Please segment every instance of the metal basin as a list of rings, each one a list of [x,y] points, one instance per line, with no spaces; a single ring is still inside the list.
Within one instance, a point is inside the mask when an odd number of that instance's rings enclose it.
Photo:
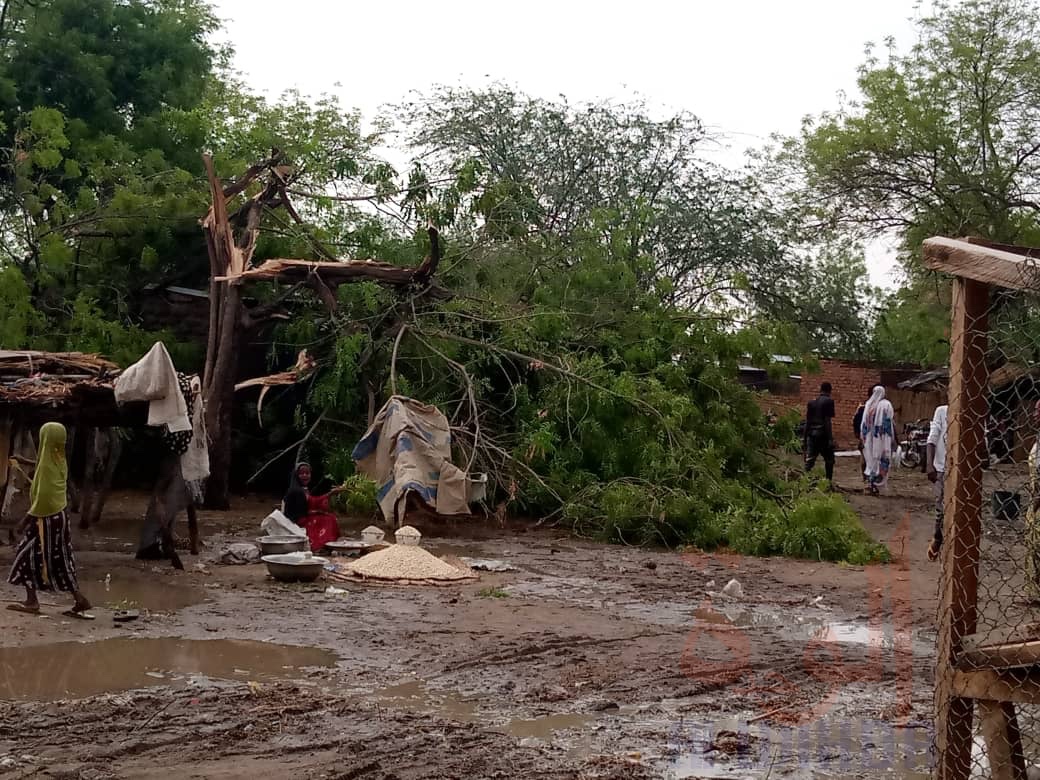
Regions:
[[[327,560],[320,557],[311,557],[305,558],[291,554],[284,554],[280,555],[264,555],[261,560],[266,564],[268,571],[272,577],[279,581],[286,582],[312,582],[318,579],[322,573]]]
[[[257,542],[261,548],[262,555],[277,555],[300,551],[307,551],[311,548],[307,537],[300,537],[289,535],[280,536],[280,535],[257,538]]]
[[[326,544],[323,552],[329,552],[333,554],[346,555],[362,555],[377,550],[384,549],[390,545],[382,542],[375,542],[348,540],[338,540]]]

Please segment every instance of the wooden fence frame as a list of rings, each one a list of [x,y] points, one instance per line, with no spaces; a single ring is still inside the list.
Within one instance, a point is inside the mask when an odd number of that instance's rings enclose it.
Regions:
[[[991,285],[1013,290],[1040,291],[1040,277],[1035,260],[1040,250],[999,245],[977,239],[932,238],[923,242],[926,267],[953,275],[947,467],[944,510],[944,539],[936,679],[936,745],[938,752],[937,777],[941,780],[968,780],[971,771],[974,711],[977,704],[993,780],[1025,780],[1026,772],[1014,703],[1040,704],[1040,654],[1034,665],[1003,664],[990,649],[984,660],[972,646],[972,635],[977,631],[982,499],[982,466],[986,450],[985,426],[989,375],[986,360]]]

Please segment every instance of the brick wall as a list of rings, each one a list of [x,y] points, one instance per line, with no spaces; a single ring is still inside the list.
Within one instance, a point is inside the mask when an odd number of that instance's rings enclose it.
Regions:
[[[780,418],[793,410],[804,417],[804,410],[799,393],[789,394],[776,394],[768,392],[755,392],[756,402],[764,415],[773,414]]]
[[[835,360],[821,360],[819,374],[803,375],[800,391],[800,401],[803,417],[806,404],[818,395],[820,386],[824,382],[831,382],[836,415],[833,424],[835,439],[839,449],[855,449],[858,442],[852,428],[852,420],[858,407],[868,396],[874,386],[881,384],[891,391],[901,382],[919,373],[921,369],[917,367],[891,367],[874,364]],[[897,426],[903,424],[897,416]]]

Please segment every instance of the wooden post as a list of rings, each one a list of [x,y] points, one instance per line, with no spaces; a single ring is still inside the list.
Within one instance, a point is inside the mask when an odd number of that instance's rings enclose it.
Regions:
[[[122,443],[116,428],[95,429],[90,445],[87,462],[85,483],[90,486],[89,501],[84,499],[81,521],[85,527],[97,525],[101,518],[122,450]]]
[[[977,702],[980,718],[980,727],[985,743],[993,780],[1027,780],[1026,766],[1020,732],[1017,721],[1014,703],[981,700]]]
[[[955,657],[963,638],[976,631],[979,548],[981,536],[982,465],[985,448],[988,370],[986,364],[989,294],[988,286],[981,282],[957,277],[953,289],[948,427],[948,448],[944,511],[944,540],[938,640],[936,718],[939,780],[967,780],[971,772],[973,700],[956,696],[952,687]]]

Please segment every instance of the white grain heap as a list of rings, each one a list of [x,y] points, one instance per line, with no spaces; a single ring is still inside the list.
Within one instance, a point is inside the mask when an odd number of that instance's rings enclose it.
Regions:
[[[391,581],[450,581],[474,579],[475,575],[471,571],[460,569],[438,558],[421,547],[403,544],[395,544],[385,549],[365,555],[344,567],[347,572],[364,579]]]

